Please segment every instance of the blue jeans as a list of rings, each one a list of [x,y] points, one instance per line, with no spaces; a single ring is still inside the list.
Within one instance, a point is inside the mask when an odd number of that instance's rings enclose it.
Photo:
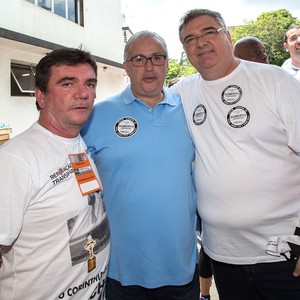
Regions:
[[[295,278],[292,274],[296,265],[297,260],[271,263],[262,263],[251,265],[234,265],[222,263],[212,260],[215,283],[219,294],[220,300],[292,300],[300,300],[300,278]]]
[[[195,273],[192,281],[186,285],[178,286],[164,286],[157,288],[150,289],[139,286],[134,285],[130,286],[122,286],[120,282],[115,280],[111,278],[107,278],[106,289],[106,300],[199,300],[200,289],[199,284],[199,275],[198,266],[196,266]]]

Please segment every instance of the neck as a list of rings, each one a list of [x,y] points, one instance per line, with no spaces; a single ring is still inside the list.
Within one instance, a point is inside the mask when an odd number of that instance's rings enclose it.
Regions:
[[[54,134],[61,137],[68,138],[74,138],[78,136],[80,132],[81,127],[75,126],[69,126],[69,128],[63,128],[58,124],[54,122],[51,122],[48,118],[44,118],[40,115],[39,119],[38,120],[39,125],[40,125]]]
[[[198,71],[204,79],[208,81],[215,80],[225,77],[231,73],[236,69],[240,62],[240,60],[236,58],[233,58],[229,64],[223,68],[217,67],[210,70],[204,70]]]
[[[300,57],[298,58],[297,56],[296,58],[292,58],[291,61],[292,65],[298,68],[300,68]]]
[[[158,96],[148,97],[140,97],[141,100],[150,107],[153,108],[160,102],[164,99],[164,95],[162,91]]]

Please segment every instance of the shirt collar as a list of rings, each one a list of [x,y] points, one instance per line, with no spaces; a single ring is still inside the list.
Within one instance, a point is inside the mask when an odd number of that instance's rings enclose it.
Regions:
[[[131,86],[130,84],[122,91],[121,95],[125,105],[126,103],[127,105],[132,103],[135,101],[142,102],[141,99],[135,97],[131,90]],[[164,87],[163,87],[164,99],[156,105],[166,104],[171,106],[175,106],[176,104],[176,102],[174,98],[170,92]]]

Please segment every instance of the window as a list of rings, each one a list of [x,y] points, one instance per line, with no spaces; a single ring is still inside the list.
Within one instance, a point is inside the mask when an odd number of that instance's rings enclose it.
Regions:
[[[35,82],[35,66],[31,65],[26,65],[21,63],[11,62],[11,96],[34,96]]]
[[[69,20],[82,26],[84,26],[83,13],[83,1],[85,0],[27,0],[27,1],[54,13]]]
[[[51,0],[38,0],[38,6],[39,6],[45,9],[50,10],[51,10]]]

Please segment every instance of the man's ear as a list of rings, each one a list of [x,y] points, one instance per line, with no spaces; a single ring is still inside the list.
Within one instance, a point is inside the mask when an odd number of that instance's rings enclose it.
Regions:
[[[231,35],[229,31],[225,31],[225,33],[231,44],[232,44],[232,40]]]
[[[40,89],[36,88],[35,88],[35,97],[40,109],[41,109],[45,108],[45,95]]]
[[[126,61],[125,63],[124,61],[123,66],[124,68],[127,74],[128,74],[127,69],[128,71],[127,65]]]

